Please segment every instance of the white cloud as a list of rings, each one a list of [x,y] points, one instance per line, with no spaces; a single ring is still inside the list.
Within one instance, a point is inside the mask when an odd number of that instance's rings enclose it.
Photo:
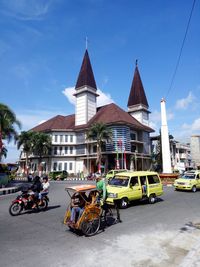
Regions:
[[[3,14],[22,20],[36,20],[41,19],[48,13],[52,0],[42,0],[38,1],[32,0],[3,0],[1,3],[2,6],[1,11]]]
[[[75,92],[75,88],[73,87],[67,87],[69,88],[65,88],[64,91],[61,92],[66,96],[68,100],[71,104],[75,105],[75,96],[73,95]]]
[[[196,118],[191,124],[187,123],[183,123],[180,128],[176,131],[173,132],[173,136],[176,137],[174,138],[182,142],[190,142],[190,137],[195,134],[200,134],[200,117],[198,118]]]
[[[175,108],[176,106],[176,109],[187,109],[187,107],[195,100],[195,96],[191,93],[193,92],[189,92],[188,96],[185,98],[184,98],[177,100],[176,104]]]
[[[195,119],[193,123],[191,124],[184,123],[182,126],[182,128],[191,132],[191,133],[195,133],[196,131],[200,131],[200,118],[196,118],[198,119]]]
[[[149,126],[155,130],[156,132],[160,132],[159,131],[161,127],[161,112],[157,110],[155,110],[150,114],[150,118],[149,122],[150,120]],[[168,110],[166,111],[167,115],[167,121],[169,121],[173,119],[174,117],[174,113],[172,111]]]
[[[105,94],[107,93],[103,93],[99,88],[97,91],[97,94],[99,94],[99,97],[97,97],[97,106],[102,106],[107,104],[114,103],[114,101],[109,93]]]
[[[99,88],[97,91],[97,94],[99,94],[99,97],[97,97],[97,106],[102,106],[107,104],[115,102],[112,100],[114,99],[112,99],[110,94],[106,94],[101,91]],[[73,87],[69,87],[64,89],[63,93],[67,98],[70,103],[74,105],[75,105],[75,96],[73,95],[75,92],[75,88]]]
[[[57,115],[63,115],[63,112],[61,111],[53,110],[49,111],[45,110],[37,110],[39,111],[33,110],[25,110],[20,112],[20,111],[16,113],[17,117],[20,121],[22,124],[22,130],[29,130],[34,127]]]

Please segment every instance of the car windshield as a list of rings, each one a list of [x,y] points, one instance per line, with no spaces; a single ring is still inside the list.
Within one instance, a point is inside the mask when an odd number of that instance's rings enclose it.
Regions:
[[[128,185],[129,178],[127,177],[114,177],[113,179],[109,181],[109,185],[120,186],[124,186],[124,187]]]
[[[187,179],[195,179],[195,174],[186,174],[182,176],[182,178]]]

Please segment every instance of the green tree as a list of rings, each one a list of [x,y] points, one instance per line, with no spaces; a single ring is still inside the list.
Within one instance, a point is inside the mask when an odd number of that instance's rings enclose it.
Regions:
[[[8,152],[6,147],[3,145],[1,151],[0,158],[4,157],[5,159],[7,156],[7,152]]]
[[[89,140],[95,140],[97,144],[97,156],[96,163],[98,166],[98,170],[100,170],[100,167],[102,159],[102,148],[105,143],[111,141],[112,139],[112,130],[108,128],[107,127],[104,123],[100,122],[98,123],[94,123],[88,131],[86,135],[86,139]]]
[[[25,153],[26,159],[26,165],[27,175],[28,173],[28,160],[29,156],[32,152],[33,142],[33,138],[34,132],[28,131],[22,131],[20,135],[18,136],[17,143],[17,147],[18,149],[22,148],[24,153]]]
[[[51,146],[51,138],[48,134],[39,132],[35,132],[32,136],[32,150],[33,154],[38,156],[39,157],[38,162],[38,171],[40,172],[42,168],[41,164],[43,156],[49,155],[50,154]]]
[[[9,143],[12,139],[15,141],[17,140],[18,132],[17,134],[16,125],[19,129],[21,128],[21,124],[19,120],[16,117],[15,113],[6,105],[2,103],[0,103],[0,157],[2,156],[3,142],[4,139],[8,141]],[[0,159],[1,161],[1,157]]]

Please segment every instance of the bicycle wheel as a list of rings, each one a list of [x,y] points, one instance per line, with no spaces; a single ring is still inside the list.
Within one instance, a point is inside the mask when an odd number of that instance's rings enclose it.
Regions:
[[[85,214],[83,221],[81,225],[81,230],[85,236],[91,236],[97,233],[100,227],[100,217],[98,213],[94,212],[90,212],[90,213]]]

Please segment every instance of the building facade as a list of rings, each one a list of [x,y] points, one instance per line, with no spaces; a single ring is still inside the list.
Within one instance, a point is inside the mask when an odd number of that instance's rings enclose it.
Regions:
[[[191,154],[195,167],[195,168],[200,169],[200,135],[192,135],[191,138]]]
[[[43,172],[64,170],[71,174],[77,175],[79,173],[86,175],[97,171],[96,161],[97,155],[96,141],[88,141],[86,137],[87,132],[93,124],[101,122],[111,129],[113,137],[111,142],[106,143],[102,151],[102,162],[101,171],[106,172],[110,169],[116,168],[116,161],[118,158],[119,168],[133,168],[139,170],[145,170],[149,168],[151,159],[150,156],[150,133],[154,131],[149,126],[149,107],[138,69],[137,62],[136,65],[127,106],[129,110],[125,111],[117,105],[112,103],[97,108],[97,88],[88,52],[86,49],[78,78],[76,83],[74,96],[76,97],[75,114],[66,116],[58,115],[39,125],[31,129],[31,131],[44,132],[50,135],[52,140],[52,145],[51,154],[43,157]],[[29,157],[31,170],[36,171],[38,167],[38,158],[36,154]],[[25,168],[25,156],[22,152],[20,160],[22,169]]]
[[[170,147],[170,154],[172,170],[174,171],[178,171],[181,173],[186,170],[195,168],[195,163],[192,157],[191,149],[191,145],[188,143],[182,143],[174,139],[170,139],[169,141]],[[152,152],[156,155],[160,150],[160,136],[152,136],[151,139]]]

